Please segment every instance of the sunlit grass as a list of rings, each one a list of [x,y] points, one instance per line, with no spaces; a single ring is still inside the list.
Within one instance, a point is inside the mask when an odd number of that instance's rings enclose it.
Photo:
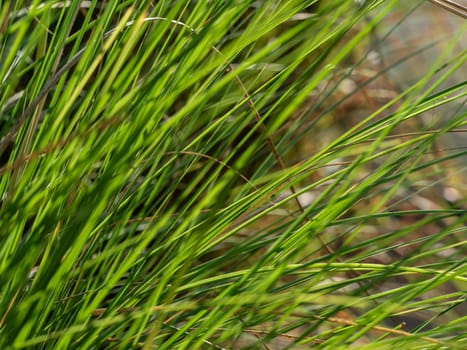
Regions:
[[[225,349],[347,348],[390,349],[464,348],[465,339],[459,306],[465,298],[467,265],[461,251],[466,221],[464,189],[451,181],[463,171],[455,162],[467,154],[465,149],[439,150],[439,137],[464,131],[466,112],[460,108],[451,116],[426,125],[424,115],[443,105],[465,104],[465,83],[448,84],[467,60],[467,53],[456,51],[456,43],[465,33],[465,25],[447,42],[444,53],[420,81],[388,98],[371,100],[357,116],[341,115],[346,99],[367,93],[366,86],[396,67],[396,63],[336,98],[343,80],[366,68],[370,36],[398,1],[367,1],[364,5],[341,0],[323,1],[286,1],[162,1],[151,4],[132,1],[87,2],[8,2],[0,7],[0,105],[0,194],[0,348],[54,349],[191,349],[202,348]],[[447,189],[451,191],[447,200],[438,194]],[[362,53],[357,61],[349,57],[356,52]]]

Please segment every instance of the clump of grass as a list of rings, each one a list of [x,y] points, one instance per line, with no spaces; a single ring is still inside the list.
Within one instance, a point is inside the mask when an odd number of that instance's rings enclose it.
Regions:
[[[368,109],[346,116],[345,101],[366,91],[365,86],[383,77],[383,70],[349,91],[341,84],[367,64],[369,38],[398,1],[291,1],[163,1],[150,4],[134,1],[8,2],[0,6],[1,191],[0,229],[0,348],[58,349],[139,348],[145,349],[248,348],[268,349],[303,348],[463,348],[465,340],[459,306],[465,297],[466,267],[461,251],[466,215],[461,188],[452,184],[452,178],[460,177],[454,161],[466,155],[465,149],[433,150],[441,136],[464,130],[466,113],[462,110],[428,124],[421,118],[442,105],[465,102],[465,83],[445,85],[466,61],[466,52],[455,52],[455,43],[465,31],[465,26],[448,42],[444,53],[420,81],[388,98],[372,99]],[[447,201],[427,198],[441,189],[452,191]],[[358,61],[350,57],[360,51]]]

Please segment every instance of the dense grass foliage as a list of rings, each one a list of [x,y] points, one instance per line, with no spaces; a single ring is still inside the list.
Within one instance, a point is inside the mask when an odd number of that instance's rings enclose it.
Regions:
[[[363,101],[351,114],[345,103],[364,92],[397,65],[381,68],[363,81],[344,89],[355,74],[365,70],[375,53],[370,44],[380,22],[395,8],[397,1],[298,0],[282,1],[5,1],[0,6],[0,349],[342,349],[353,346],[362,349],[465,349],[465,318],[462,314],[467,268],[462,252],[466,218],[461,161],[466,148],[443,149],[440,138],[465,128],[465,82],[452,82],[467,59],[467,54],[455,46],[465,32],[465,26],[447,40],[443,54],[419,82],[395,94]],[[439,109],[447,104],[455,110],[444,116]],[[390,33],[378,33],[383,42]],[[424,50],[422,42],[412,55]]]

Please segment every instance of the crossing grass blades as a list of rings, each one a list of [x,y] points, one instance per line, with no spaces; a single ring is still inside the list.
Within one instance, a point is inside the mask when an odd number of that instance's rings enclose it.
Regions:
[[[466,61],[467,54],[455,45],[467,29],[464,25],[443,42],[445,49],[425,75],[411,86],[382,98],[368,96],[397,65],[430,48],[428,41],[394,65],[371,70],[374,54],[371,37],[377,32],[383,43],[392,33],[379,33],[380,23],[399,6],[398,1],[152,1],[7,1],[0,4],[0,349],[258,349],[465,349],[465,323],[462,316],[467,267],[462,252],[466,216],[462,177],[465,147],[446,148],[442,138],[465,131],[465,82],[451,82]],[[350,110],[347,102],[367,96],[364,108]],[[360,82],[354,78],[368,71],[375,73]],[[448,116],[438,112],[443,106],[452,107]]]

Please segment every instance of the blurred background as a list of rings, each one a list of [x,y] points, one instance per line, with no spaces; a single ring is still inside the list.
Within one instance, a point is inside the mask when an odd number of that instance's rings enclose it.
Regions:
[[[413,6],[416,2],[409,1],[388,16],[378,32],[377,37],[382,37],[385,33],[392,31],[385,41],[379,42],[375,37],[376,45],[380,51],[384,66],[389,66],[423,47],[428,47],[412,58],[403,62],[394,69],[388,72],[388,76],[398,90],[402,90],[422,78],[427,71],[437,63],[444,54],[448,53],[448,58],[467,50],[467,41],[464,35],[459,35],[463,26],[465,35],[465,19],[436,5],[429,1],[423,1],[418,6]],[[466,112],[465,103],[454,103],[441,107],[425,116],[425,123],[436,123],[437,119],[449,118],[453,113]],[[444,147],[463,147],[467,146],[466,134],[460,132],[451,134],[441,140]],[[450,77],[442,87],[465,82],[467,78],[467,67],[463,66],[458,75]],[[455,0],[460,4],[467,7],[467,0]],[[456,36],[455,45],[451,47],[452,41]],[[467,158],[463,158],[467,163]]]

